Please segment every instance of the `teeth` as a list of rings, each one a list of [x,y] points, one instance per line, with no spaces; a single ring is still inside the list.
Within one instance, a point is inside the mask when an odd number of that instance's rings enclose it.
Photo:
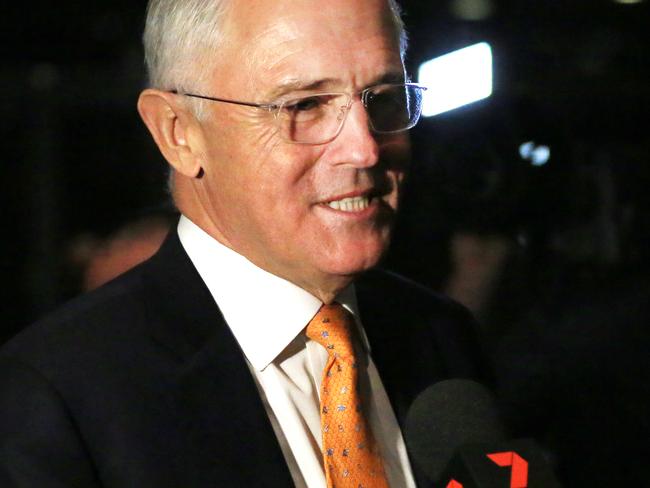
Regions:
[[[333,209],[338,210],[349,212],[356,212],[361,211],[365,209],[369,206],[369,198],[366,196],[360,196],[362,197],[346,198],[340,200],[328,202],[327,205]]]

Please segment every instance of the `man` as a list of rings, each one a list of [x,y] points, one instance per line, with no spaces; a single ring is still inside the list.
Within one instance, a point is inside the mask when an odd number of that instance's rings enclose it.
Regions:
[[[183,218],[153,259],[27,330],[3,349],[0,379],[0,487],[55,487],[376,486],[413,487],[419,471],[411,466],[400,428],[411,400],[430,383],[450,376],[481,376],[471,322],[463,310],[389,274],[371,271],[387,248],[409,156],[408,130],[418,119],[421,87],[405,84],[402,25],[395,5],[384,0],[305,0],[243,1],[154,0],[150,3],[144,42],[152,86],[141,94],[138,104],[140,114],[172,169],[172,193]],[[348,369],[359,385],[334,389],[328,383],[332,366],[343,360],[333,344],[321,343],[305,327],[331,322],[322,310],[330,310],[346,324],[355,358]],[[352,388],[358,396],[353,424],[328,425],[324,395],[349,394]],[[325,446],[337,433],[367,436],[352,451]],[[373,465],[360,477],[338,463],[362,454]]]

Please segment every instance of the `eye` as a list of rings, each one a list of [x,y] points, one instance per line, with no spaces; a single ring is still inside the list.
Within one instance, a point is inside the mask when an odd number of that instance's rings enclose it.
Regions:
[[[290,112],[304,112],[319,109],[322,105],[326,103],[324,97],[318,96],[312,96],[294,100],[289,101],[284,105],[284,109]]]
[[[404,91],[392,86],[382,86],[376,88],[368,93],[367,98],[368,101],[378,102],[380,103],[384,102],[391,101],[400,97],[401,94],[402,96]]]

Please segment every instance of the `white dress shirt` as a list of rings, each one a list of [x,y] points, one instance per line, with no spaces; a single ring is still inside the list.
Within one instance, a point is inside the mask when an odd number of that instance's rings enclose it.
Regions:
[[[320,408],[319,395],[322,373],[328,358],[327,351],[320,344],[307,338],[303,330],[322,305],[320,300],[290,282],[264,271],[239,254],[220,243],[183,216],[178,226],[180,241],[218,305],[243,352],[256,382],[294,481],[297,487],[326,488],[326,480],[321,452]],[[360,329],[363,349],[368,355],[367,375],[360,376],[360,390],[368,401],[368,421],[379,447],[390,486],[394,488],[415,487],[403,439],[393,411],[378,373],[371,357],[366,337],[360,322],[354,289],[351,285],[335,299],[354,315]]]

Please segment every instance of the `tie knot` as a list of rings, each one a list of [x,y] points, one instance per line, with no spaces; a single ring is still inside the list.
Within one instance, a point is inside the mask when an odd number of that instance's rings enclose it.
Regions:
[[[317,342],[327,349],[328,355],[336,357],[353,360],[354,354],[351,337],[354,318],[351,313],[344,308],[341,304],[334,302],[331,304],[322,306],[307,326],[306,333],[309,338]]]

